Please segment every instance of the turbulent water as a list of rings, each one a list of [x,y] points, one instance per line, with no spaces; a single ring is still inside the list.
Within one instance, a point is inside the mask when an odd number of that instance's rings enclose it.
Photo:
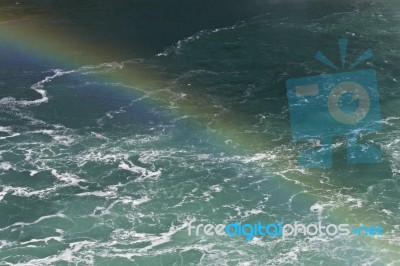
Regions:
[[[92,47],[75,45],[69,53],[81,52],[81,63],[55,60],[62,51],[54,52],[48,61],[39,49],[25,51],[13,42],[1,45],[0,94],[0,265],[346,265],[400,265],[400,138],[400,90],[399,86],[400,34],[400,8],[397,1],[292,1],[253,1],[246,4],[239,1],[217,3],[199,0],[164,3],[135,1],[96,5],[90,1],[81,6],[72,2],[26,2],[3,4],[3,17],[0,29],[17,27],[21,21],[38,21],[56,32],[64,30],[77,39],[86,38],[114,54],[107,61],[107,55],[99,53],[98,62],[83,57]],[[348,62],[353,62],[364,50],[371,48],[375,57],[358,68],[374,68],[377,72],[384,129],[378,133],[362,135],[362,140],[381,148],[383,163],[367,165],[347,165],[344,138],[335,139],[334,165],[331,169],[321,170],[304,169],[298,166],[297,155],[313,143],[292,141],[285,82],[290,78],[335,72],[314,59],[315,52],[320,50],[339,66],[338,38],[349,38]],[[338,223],[382,225],[385,236],[305,237],[301,235],[285,240],[277,237],[258,237],[248,242],[242,237],[214,236],[188,236],[188,222],[194,219],[199,223],[256,222],[260,220],[272,222]],[[99,41],[106,33],[110,35],[103,42]]]

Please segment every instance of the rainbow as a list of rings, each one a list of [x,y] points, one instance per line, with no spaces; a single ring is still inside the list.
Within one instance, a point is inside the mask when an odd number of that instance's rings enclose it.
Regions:
[[[99,64],[110,58],[119,58],[118,51],[113,51],[97,43],[91,43],[80,40],[66,30],[41,24],[40,20],[26,17],[18,20],[0,23],[0,41],[17,48],[23,52],[24,56],[39,60],[44,60],[65,69],[75,69],[83,66]],[[273,170],[283,173],[275,177],[285,189],[293,194],[303,191],[308,191],[311,187],[313,192],[306,194],[307,200],[319,203],[323,205],[333,201],[338,201],[342,204],[331,212],[339,221],[359,226],[360,221],[365,223],[378,224],[382,222],[376,214],[366,208],[352,208],[351,203],[341,199],[336,192],[340,189],[340,185],[334,185],[321,182],[319,177],[323,174],[323,170],[312,170],[306,171],[290,164],[282,151],[274,160],[264,167],[266,172]],[[186,116],[196,121],[195,125],[204,125],[198,130],[203,130],[206,126],[214,135],[216,140],[228,146],[236,153],[253,156],[260,153],[264,153],[272,148],[267,135],[252,133],[237,133],[244,132],[248,127],[245,121],[241,120],[239,113],[231,113],[215,124],[206,124],[210,121],[201,117],[211,117],[216,109],[205,100],[188,95],[179,101],[175,109],[171,111],[171,115]],[[128,69],[123,68],[116,72],[98,75],[94,74],[92,78],[112,83],[126,84],[124,91],[127,95],[140,91],[149,92],[157,101],[150,100],[150,104],[168,105],[168,98],[160,87],[155,86],[152,80],[157,79],[157,73],[137,68],[134,65]],[[362,239],[371,250],[385,262],[400,261],[400,254],[389,237],[375,238]],[[85,51],[84,57],[76,53],[75,48]],[[389,231],[389,225],[385,225],[385,232]]]

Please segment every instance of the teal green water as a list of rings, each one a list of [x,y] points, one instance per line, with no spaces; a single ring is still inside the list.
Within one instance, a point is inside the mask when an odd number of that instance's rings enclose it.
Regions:
[[[110,49],[110,55],[98,55],[104,64],[91,62],[74,68],[46,59],[8,43],[0,46],[0,265],[362,265],[399,265],[400,255],[399,108],[400,12],[397,1],[353,1],[332,3],[328,1],[276,2],[253,1],[246,4],[236,0],[230,7],[224,0],[217,4],[207,1],[174,1],[170,3],[131,1],[78,4],[73,2],[28,2],[4,4],[6,27],[13,29],[18,22],[11,22],[32,13],[41,15],[33,20],[69,30],[78,39],[88,39]],[[376,68],[384,129],[380,132],[361,136],[363,141],[380,147],[384,159],[381,164],[347,166],[344,138],[336,138],[333,169],[324,170],[301,169],[296,157],[312,143],[292,141],[285,83],[288,78],[309,76],[332,71],[314,59],[316,51],[321,50],[336,63],[340,62],[337,38],[349,38],[348,60],[352,62],[367,48],[374,50],[374,58],[360,67]],[[187,222],[193,219],[198,223],[267,222],[338,223],[381,225],[385,229],[383,237],[295,237],[284,240],[272,237],[256,238],[248,242],[242,237],[212,236],[187,236]],[[142,78],[137,84],[128,84],[126,76],[139,70]],[[84,57],[90,48],[74,46],[73,51]],[[111,55],[114,50],[120,51],[117,56]]]

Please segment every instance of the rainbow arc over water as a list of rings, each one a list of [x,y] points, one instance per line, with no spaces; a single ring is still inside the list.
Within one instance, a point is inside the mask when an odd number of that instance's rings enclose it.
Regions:
[[[36,17],[27,17],[17,20],[0,23],[0,42],[16,47],[25,56],[37,60],[45,60],[66,70],[75,69],[85,66],[101,64],[115,58],[121,58],[119,51],[105,47],[100,43],[93,43],[82,41],[66,30],[48,25],[43,25],[42,21]],[[198,129],[213,133],[216,140],[226,145],[239,154],[253,155],[265,152],[273,148],[267,134],[243,133],[248,126],[245,121],[240,119],[240,113],[231,113],[218,121],[211,124],[205,117],[212,117],[216,110],[206,99],[199,99],[197,94],[193,98],[190,94],[178,101],[175,109],[171,110],[171,115],[179,117],[184,116],[195,121],[193,125]],[[340,183],[336,187],[321,181],[318,177],[323,175],[323,170],[305,170],[297,167],[295,162],[290,161],[285,151],[281,151],[277,156],[264,167],[266,172],[273,171],[282,173],[275,176],[286,190],[295,192],[313,189],[313,193],[306,194],[308,199],[323,204],[328,204],[332,201],[341,201],[340,197],[336,193],[340,188]],[[118,83],[125,84],[124,89],[127,96],[136,92],[147,92],[152,96],[148,102],[150,104],[164,105],[168,108],[170,95],[165,93],[165,88],[157,86],[155,80],[159,79],[157,71],[143,70],[131,63],[128,68],[123,67],[130,62],[125,60],[117,71],[90,75],[90,78],[112,83]],[[369,208],[352,208],[350,202],[342,202],[341,206],[333,210],[337,221],[357,225],[365,221],[378,224],[381,222]],[[390,237],[374,238],[369,237],[361,239],[385,261],[400,261],[400,253],[392,246]],[[384,229],[390,231],[389,227]]]

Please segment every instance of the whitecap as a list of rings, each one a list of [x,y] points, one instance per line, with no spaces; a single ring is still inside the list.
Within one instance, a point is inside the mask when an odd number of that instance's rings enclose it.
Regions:
[[[84,182],[87,180],[82,179],[79,177],[73,174],[65,173],[59,174],[56,169],[52,169],[51,172],[51,174],[57,178],[58,180],[63,182],[69,185],[74,186],[79,186],[79,182]]]
[[[8,162],[1,162],[0,165],[0,170],[4,170],[7,171],[11,169],[16,169]]]
[[[119,167],[121,169],[129,171],[136,174],[140,174],[140,176],[137,180],[137,181],[141,181],[145,179],[156,179],[161,176],[161,170],[153,171],[147,169],[139,166],[137,166],[131,162],[127,160],[128,163],[127,163],[123,161],[120,162]]]
[[[223,188],[221,187],[223,186],[218,185],[214,185],[210,187],[210,190],[214,192],[221,192]]]
[[[55,74],[48,76],[47,76],[42,80],[38,82],[31,86],[32,91],[33,90],[40,95],[40,98],[39,98],[35,100],[19,100],[19,101],[12,97],[7,97],[0,99],[0,105],[16,104],[17,105],[24,106],[35,105],[39,105],[48,101],[47,91],[44,88],[45,84],[50,82],[54,79],[58,77],[72,72],[70,71],[65,72],[59,69],[56,69],[51,71]]]

